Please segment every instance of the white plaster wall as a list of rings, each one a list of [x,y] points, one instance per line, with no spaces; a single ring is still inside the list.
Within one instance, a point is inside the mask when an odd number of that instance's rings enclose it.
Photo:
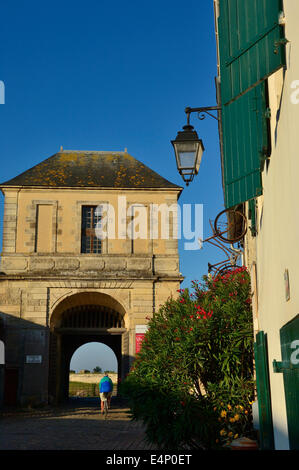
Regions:
[[[299,3],[292,0],[284,0],[284,6],[286,18],[285,32],[286,38],[290,41],[286,47],[287,68],[285,72],[279,70],[268,79],[271,115],[272,152],[268,169],[263,171],[263,197],[259,199],[258,210],[258,235],[256,241],[257,261],[258,297],[258,317],[259,329],[268,334],[268,350],[275,446],[277,450],[289,449],[283,378],[283,373],[273,373],[272,360],[281,360],[280,338],[279,333],[280,328],[298,314],[299,310],[299,153],[299,104],[294,104],[294,82],[299,79],[299,36],[298,31]],[[287,268],[289,272],[290,286],[290,300],[286,301],[285,295],[284,272]],[[297,98],[299,102],[299,92]]]

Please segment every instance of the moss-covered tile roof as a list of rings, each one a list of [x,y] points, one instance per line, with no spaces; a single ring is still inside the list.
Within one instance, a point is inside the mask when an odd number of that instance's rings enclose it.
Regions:
[[[170,182],[130,155],[125,152],[74,151],[67,150],[63,150],[46,159],[40,163],[8,181],[0,184],[1,187],[10,186],[82,187],[139,188],[165,188],[182,189],[182,188]]]

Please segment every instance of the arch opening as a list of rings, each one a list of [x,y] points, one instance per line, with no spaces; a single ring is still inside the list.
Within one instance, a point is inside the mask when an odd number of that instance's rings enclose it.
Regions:
[[[70,368],[68,394],[69,398],[99,398],[99,383],[105,371],[107,371],[113,383],[113,396],[117,395],[118,361],[114,351],[108,346],[99,342],[87,342],[78,348],[73,354],[70,361]]]
[[[111,315],[125,328],[125,316],[126,312],[123,306],[115,299],[111,295],[90,291],[87,292],[81,292],[69,295],[62,299],[58,304],[54,304],[50,322],[50,329],[59,328],[62,322],[67,320],[68,317],[80,313],[81,317],[89,318],[92,325],[92,309],[96,318],[98,316],[98,321],[103,320],[105,314],[107,315]],[[101,314],[94,313],[98,310],[102,311]]]
[[[76,350],[80,347],[88,343],[99,343],[111,349],[117,361],[117,383],[123,375],[124,363],[124,357],[122,356],[123,336],[127,331],[125,327],[125,311],[123,306],[112,297],[106,294],[95,292],[81,292],[65,297],[61,302],[56,305],[51,316],[50,325],[50,356],[49,379],[49,397],[57,403],[69,400],[69,373],[71,360]]]
[[[60,319],[60,328],[124,328],[124,322],[121,314],[115,310],[104,306],[94,305],[82,305],[84,306],[73,307],[63,312]]]

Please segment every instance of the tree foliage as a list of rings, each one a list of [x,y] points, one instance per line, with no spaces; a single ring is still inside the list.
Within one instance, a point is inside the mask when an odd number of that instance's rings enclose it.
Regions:
[[[239,434],[247,434],[251,431],[250,416],[250,402],[253,398],[253,335],[249,276],[245,268],[239,268],[223,276],[219,276],[213,280],[205,276],[202,283],[194,281],[191,289],[180,290],[178,299],[170,298],[149,322],[149,328],[129,375],[122,386],[122,393],[129,398],[133,418],[142,420],[146,425],[148,439],[162,448],[173,449],[198,447],[213,448],[221,445]]]

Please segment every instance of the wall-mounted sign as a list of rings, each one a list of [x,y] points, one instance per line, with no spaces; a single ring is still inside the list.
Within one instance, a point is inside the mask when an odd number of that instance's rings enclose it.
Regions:
[[[147,325],[136,325],[135,330],[135,352],[136,354],[140,352],[141,348],[141,345],[144,339],[145,334],[148,328]]]
[[[298,416],[298,401],[299,379],[299,313],[294,318],[284,325],[280,330],[281,356],[281,361],[273,360],[273,368],[275,373],[283,373],[283,379],[285,395],[285,402],[287,417],[288,428],[289,446],[289,450],[298,450],[299,437]]]
[[[136,354],[140,352],[142,343],[144,339],[145,334],[139,333],[138,335],[136,332],[135,341],[135,352]]]
[[[26,355],[26,363],[41,363],[42,361],[42,356],[40,355]]]

